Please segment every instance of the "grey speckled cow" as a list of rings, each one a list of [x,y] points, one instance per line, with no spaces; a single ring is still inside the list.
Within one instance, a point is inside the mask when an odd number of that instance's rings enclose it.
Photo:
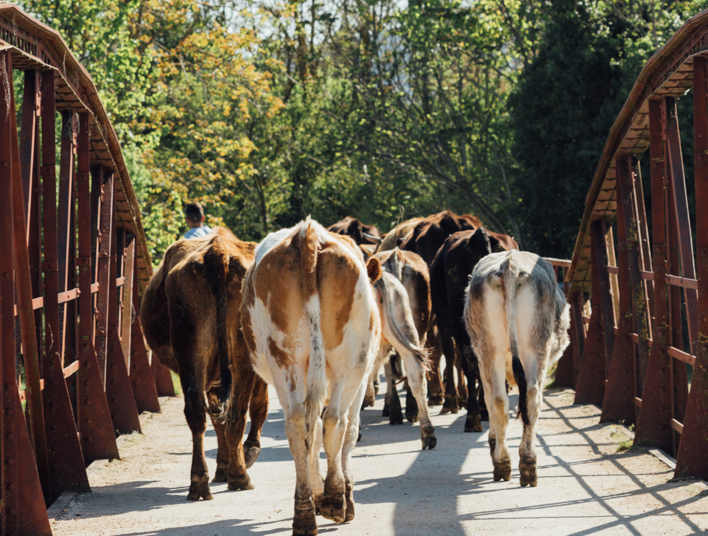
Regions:
[[[557,285],[552,267],[547,261],[532,253],[513,250],[486,256],[475,266],[466,294],[464,315],[465,323],[478,359],[485,397],[490,416],[489,442],[494,468],[494,481],[511,479],[511,462],[506,442],[509,406],[504,379],[519,386],[519,412],[525,425],[520,446],[520,486],[537,486],[536,457],[534,448],[535,426],[541,408],[543,383],[548,367],[557,361],[569,343],[569,307],[563,294]]]

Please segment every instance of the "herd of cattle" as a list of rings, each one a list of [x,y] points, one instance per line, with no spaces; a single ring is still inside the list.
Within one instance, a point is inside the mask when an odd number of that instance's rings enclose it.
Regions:
[[[537,486],[534,428],[541,406],[542,384],[547,368],[559,358],[568,343],[569,309],[550,265],[535,254],[519,251],[514,238],[485,230],[477,217],[446,212],[409,220],[381,236],[377,229],[349,217],[326,229],[310,218],[292,228],[271,233],[259,244],[241,241],[223,227],[203,238],[178,241],[167,250],[143,297],[140,316],[148,344],[160,361],[179,375],[185,397],[185,415],[194,439],[189,500],[211,499],[203,441],[208,413],[218,439],[216,482],[227,482],[231,490],[253,489],[246,471],[260,455],[260,433],[268,411],[267,383],[274,386],[284,413],[286,433],[297,470],[293,534],[317,534],[316,514],[339,523],[352,520],[355,514],[351,453],[359,437],[359,410],[373,403],[382,364],[388,384],[384,414],[395,425],[404,421],[395,384],[405,378],[407,392],[405,414],[410,422],[420,421],[422,449],[433,449],[437,442],[427,406],[444,403],[442,413],[459,411],[460,402],[468,404],[465,432],[482,432],[481,421],[489,419],[489,442],[496,480],[511,480],[511,463],[505,435],[509,417],[508,388],[515,384],[519,389],[519,412],[524,424],[519,463],[521,485]],[[323,481],[319,468],[319,452],[324,446],[328,470]],[[248,413],[251,421],[249,436],[242,444]],[[447,358],[443,382],[440,375],[442,354]]]

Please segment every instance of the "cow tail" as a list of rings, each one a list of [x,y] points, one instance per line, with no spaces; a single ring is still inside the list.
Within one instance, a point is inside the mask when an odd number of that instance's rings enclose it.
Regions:
[[[319,241],[317,233],[309,216],[299,230],[301,264],[304,280],[304,297],[306,313],[310,331],[310,346],[307,376],[306,415],[308,424],[313,423],[320,416],[323,409],[327,393],[327,386],[326,365],[322,332],[321,327],[321,315],[319,294],[317,288],[316,268],[319,249]]]
[[[427,371],[431,369],[428,350],[417,345],[414,342],[410,341],[396,321],[396,305],[390,294],[382,290],[380,293],[382,297],[383,309],[386,313],[384,315],[384,320],[389,326],[391,333],[395,340],[390,342],[399,352],[404,351],[415,356],[423,369]]]
[[[517,274],[512,270],[511,263],[511,257],[502,267],[503,275],[503,282],[506,299],[506,312],[508,328],[509,343],[512,356],[512,371],[519,390],[519,399],[518,403],[519,413],[525,425],[530,425],[528,413],[527,398],[527,384],[525,371],[519,356],[517,329]]]
[[[228,304],[229,255],[224,247],[221,237],[217,235],[213,240],[210,247],[204,255],[204,265],[209,283],[216,302],[216,314],[217,348],[219,362],[221,391],[219,403],[220,409],[220,419],[224,420],[228,418],[232,399],[233,375],[231,367],[229,337],[227,320]]]

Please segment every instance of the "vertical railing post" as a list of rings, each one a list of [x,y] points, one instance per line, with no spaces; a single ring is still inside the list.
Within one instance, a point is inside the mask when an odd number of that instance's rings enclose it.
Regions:
[[[108,300],[107,337],[108,335],[107,353],[106,392],[111,410],[114,426],[120,433],[125,434],[141,430],[138,411],[125,359],[122,352],[121,342],[118,331],[118,308],[119,304],[116,286],[117,282],[117,231],[114,220],[111,241],[111,249],[109,259]],[[115,205],[103,207],[114,217],[115,211]],[[111,181],[111,187],[115,188],[115,184]]]
[[[634,443],[639,446],[655,446],[673,455],[673,433],[669,423],[672,417],[671,398],[671,371],[672,359],[668,352],[669,343],[668,298],[666,279],[667,246],[666,241],[666,208],[664,136],[666,119],[665,100],[650,100],[649,105],[649,112],[652,209],[654,292],[653,340],[642,397],[642,404],[639,412]]]
[[[158,382],[154,376],[154,368],[150,366],[149,358],[145,344],[138,311],[139,304],[137,274],[137,255],[132,254],[132,260],[126,262],[126,279],[128,271],[129,262],[134,263],[132,272],[134,276],[132,290],[133,296],[131,301],[134,305],[130,314],[126,313],[132,320],[129,331],[123,333],[124,338],[131,336],[131,346],[130,377],[138,411],[161,412],[158,397]],[[137,248],[137,239],[133,238],[132,243],[134,253]],[[171,379],[167,370],[167,376],[171,384]]]
[[[694,106],[695,192],[696,206],[701,208],[696,211],[696,234],[698,268],[697,275],[698,283],[696,325],[698,333],[692,382],[677,459],[676,477],[688,476],[708,479],[708,463],[705,456],[708,451],[708,231],[708,215],[703,208],[708,200],[708,63],[704,57],[697,55],[694,59]]]
[[[32,442],[34,447],[34,453],[45,500],[48,504],[51,499],[49,466],[41,388],[41,375],[39,359],[39,352],[33,305],[33,297],[28,245],[27,240],[27,221],[25,217],[25,201],[23,190],[20,151],[17,136],[13,135],[10,140],[12,155],[13,206],[12,210],[13,218],[12,234],[14,238],[14,259],[18,313],[22,345],[22,353],[25,369],[25,373]],[[14,91],[10,85],[10,123],[14,133],[17,132]],[[34,109],[35,103],[33,98],[28,104]],[[34,132],[30,134],[34,139]]]
[[[635,350],[631,335],[635,328],[636,310],[634,295],[644,296],[643,289],[640,295],[633,286],[635,282],[633,270],[636,270],[636,279],[640,277],[638,264],[639,238],[631,182],[631,169],[628,156],[616,158],[617,221],[618,235],[618,276],[620,315],[608,380],[608,390],[602,404],[601,422],[623,422],[629,425],[636,422],[636,411],[634,407],[634,399],[637,394],[637,388]]]
[[[78,392],[80,401],[78,415],[80,425],[84,456],[87,460],[119,458],[114,429],[92,339],[93,323],[93,312],[91,290],[91,229],[89,224],[91,220],[90,209],[90,119],[88,113],[80,113],[79,118],[77,161],[77,190],[79,221],[79,255],[78,259],[80,296],[79,301],[80,323],[78,357],[80,361]]]
[[[579,290],[571,296],[571,325],[574,335],[571,339],[573,347],[573,386],[576,387],[580,371],[586,341],[585,332],[585,328],[583,320],[583,301],[582,297],[583,291]]]
[[[605,388],[606,371],[605,342],[605,333],[602,322],[602,302],[599,275],[598,262],[596,258],[596,248],[592,247],[591,252],[591,270],[592,286],[591,303],[592,309],[588,331],[576,386],[575,404],[592,404],[601,406]]]
[[[111,260],[111,245],[113,234],[113,220],[114,172],[109,170],[101,187],[100,204],[100,213],[98,220],[100,227],[98,233],[99,238],[98,253],[97,280],[99,284],[99,289],[96,301],[97,316],[96,321],[95,345],[99,366],[107,390],[106,378],[108,331],[108,318],[110,302],[110,294],[109,289],[111,284],[115,285],[115,281],[110,282]]]
[[[14,305],[15,301],[15,254],[13,240],[2,240],[0,244],[0,334],[0,445],[0,523],[3,534],[30,535],[50,535],[51,532],[42,495],[42,490],[25,421],[20,402],[16,374]],[[13,233],[13,173],[17,173],[20,165],[19,151],[14,149],[17,143],[17,129],[13,128],[15,111],[12,102],[12,58],[9,50],[0,51],[0,78],[7,83],[0,84],[0,226],[8,232]]]

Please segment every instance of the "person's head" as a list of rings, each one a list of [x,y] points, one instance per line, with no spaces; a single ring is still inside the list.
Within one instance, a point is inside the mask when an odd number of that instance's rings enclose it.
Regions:
[[[205,218],[203,209],[202,205],[198,202],[186,204],[185,210],[185,214],[186,220],[190,228],[200,227]]]

